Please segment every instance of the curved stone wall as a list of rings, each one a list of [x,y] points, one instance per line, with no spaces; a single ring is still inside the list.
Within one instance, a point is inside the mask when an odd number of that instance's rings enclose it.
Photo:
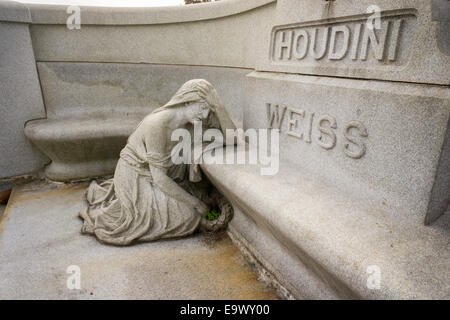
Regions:
[[[0,4],[0,33],[4,34],[1,69],[9,76],[1,79],[2,96],[0,100],[5,116],[2,120],[0,147],[7,149],[7,157],[1,161],[1,179],[40,170],[48,160],[28,142],[22,131],[26,122],[25,133],[53,162],[46,169],[47,178],[68,181],[112,173],[121,147],[142,116],[166,102],[182,83],[191,78],[206,78],[215,85],[237,123],[246,128],[280,129],[280,174],[269,177],[260,176],[254,167],[213,166],[203,165],[204,170],[234,205],[236,215],[230,226],[234,236],[297,297],[316,298],[443,298],[449,292],[446,244],[449,240],[449,214],[444,214],[449,202],[450,179],[448,171],[450,95],[449,85],[450,59],[446,45],[449,34],[442,31],[450,18],[435,12],[437,0],[362,0],[351,4],[347,1],[289,0],[230,0],[209,4],[169,8],[109,8],[81,7],[81,29],[70,29],[65,25],[68,15],[64,6]],[[380,266],[384,276],[381,289],[367,286],[367,267]],[[374,3],[379,9],[379,27],[375,30],[365,27],[372,14],[366,10]]]

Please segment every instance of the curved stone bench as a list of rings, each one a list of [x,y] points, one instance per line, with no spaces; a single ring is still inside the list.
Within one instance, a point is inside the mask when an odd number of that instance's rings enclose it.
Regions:
[[[449,234],[447,230],[450,220],[448,213],[432,227],[416,224],[407,219],[369,207],[348,197],[340,190],[321,184],[313,178],[299,173],[294,164],[282,162],[277,176],[261,176],[259,167],[255,165],[212,165],[202,164],[202,169],[214,184],[233,204],[235,215],[229,227],[232,235],[297,298],[324,299],[438,299],[449,298],[450,286],[448,282],[448,263],[450,256],[448,249]],[[379,289],[375,277],[379,270],[380,274]]]
[[[224,98],[233,116],[242,122],[242,114],[241,101],[243,101],[245,76],[249,69],[190,66],[169,66],[145,64],[107,63],[39,62],[37,64],[45,101],[47,119],[30,121],[25,128],[26,136],[45,154],[53,161],[46,171],[46,176],[52,180],[65,181],[94,177],[113,173],[120,151],[126,145],[126,140],[140,120],[155,109],[165,104],[184,82],[196,78],[204,78],[214,84]]]
[[[52,160],[51,164],[46,168],[45,173],[49,179],[60,181],[71,181],[91,177],[108,175],[113,173],[121,150],[125,145],[128,137],[145,115],[135,115],[109,117],[97,115],[94,117],[86,118],[41,119],[28,122],[25,127],[25,134],[32,142]]]

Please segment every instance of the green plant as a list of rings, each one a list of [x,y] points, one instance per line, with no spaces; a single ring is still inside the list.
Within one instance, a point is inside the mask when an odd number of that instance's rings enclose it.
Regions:
[[[205,213],[205,218],[210,221],[212,221],[218,219],[220,215],[220,213],[213,209],[209,212]]]

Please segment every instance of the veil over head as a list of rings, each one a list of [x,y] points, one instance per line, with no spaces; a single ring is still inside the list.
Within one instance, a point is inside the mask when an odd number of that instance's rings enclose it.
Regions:
[[[163,106],[153,111],[152,113],[160,112],[171,108],[182,107],[187,103],[198,102],[204,102],[210,110],[211,112],[209,119],[209,125],[218,129],[225,133],[226,129],[234,129],[237,127],[228,114],[216,90],[211,83],[203,79],[193,79],[184,83],[172,98]],[[198,166],[197,164],[190,166],[190,181],[200,181],[201,177]]]
[[[205,102],[211,110],[212,112],[216,112],[217,107],[221,104],[221,102],[217,92],[213,86],[206,80],[202,79],[192,79],[183,84],[172,98],[163,106],[155,110],[154,112],[158,112],[167,109],[180,106],[186,103],[195,102]]]

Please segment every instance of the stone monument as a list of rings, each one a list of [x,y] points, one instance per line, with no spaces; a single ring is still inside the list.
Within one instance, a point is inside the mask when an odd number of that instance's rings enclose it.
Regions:
[[[0,68],[6,76],[1,79],[3,115],[1,147],[7,151],[1,164],[1,179],[15,180],[18,176],[40,172],[49,180],[69,182],[108,176],[118,171],[113,180],[91,185],[92,205],[84,216],[92,220],[85,231],[93,231],[96,210],[94,200],[111,187],[133,152],[127,152],[147,126],[136,127],[143,118],[166,103],[183,83],[191,79],[208,79],[220,94],[234,123],[250,139],[252,130],[266,130],[279,133],[279,171],[274,175],[262,176],[260,165],[201,163],[201,170],[218,191],[228,199],[234,211],[227,230],[234,241],[261,270],[293,297],[317,299],[440,299],[449,297],[450,185],[450,15],[449,0],[334,0],[227,0],[198,5],[167,8],[82,8],[80,29],[68,28],[66,6],[0,3],[1,32],[4,47]],[[205,209],[198,201],[180,191],[191,217]],[[183,234],[196,229],[197,218],[191,218]],[[144,168],[156,180],[163,170]],[[165,110],[150,114],[152,119],[173,111]],[[199,106],[186,107],[186,112],[200,112]],[[181,190],[174,179],[166,180],[176,190]],[[120,187],[108,196],[114,200]],[[142,190],[134,184],[125,189]],[[137,181],[149,179],[144,173]],[[161,191],[161,199],[171,194]]]

